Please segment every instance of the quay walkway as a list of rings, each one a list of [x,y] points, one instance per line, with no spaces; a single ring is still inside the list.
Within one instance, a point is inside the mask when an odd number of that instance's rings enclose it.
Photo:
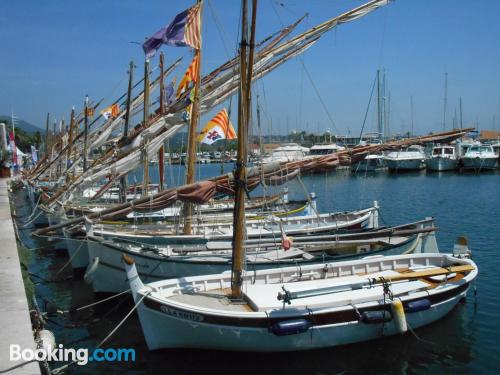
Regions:
[[[0,252],[0,371],[4,370],[23,362],[22,360],[14,362],[10,360],[10,344],[20,345],[21,349],[32,348],[36,347],[32,333],[28,304],[21,272],[20,263],[10,208],[7,186],[8,179],[0,177],[0,239],[1,243]],[[39,363],[33,362],[7,373],[12,375],[31,374],[40,374]]]

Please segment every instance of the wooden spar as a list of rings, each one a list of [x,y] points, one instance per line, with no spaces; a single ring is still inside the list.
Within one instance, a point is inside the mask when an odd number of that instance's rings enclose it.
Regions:
[[[149,59],[146,58],[144,68],[144,98],[143,102],[144,106],[143,113],[143,126],[145,129],[148,125],[149,117],[149,95],[150,97],[149,88]],[[148,145],[149,141],[145,139],[144,147],[143,149],[144,153],[143,180],[142,197],[147,196],[148,192],[149,178],[149,170]]]
[[[70,118],[70,124],[68,134],[68,148],[66,166],[66,172],[70,166],[71,163],[72,165],[72,157],[73,139],[75,123],[75,109],[73,106],[71,111]],[[66,177],[66,181],[69,182],[70,178],[70,176],[67,172]]]
[[[132,94],[132,89],[134,62],[130,61],[128,74],[129,73],[128,87],[127,91],[126,108],[123,131],[123,137],[128,137],[128,131],[130,119],[131,106]],[[120,180],[120,198],[122,202],[126,202],[127,190],[127,180],[126,176],[122,176]]]
[[[88,126],[89,128],[88,121],[88,100],[89,102],[88,95],[87,95],[85,99],[84,112],[84,135],[83,156],[83,171],[85,172],[87,169],[87,150],[88,130]]]
[[[164,96],[165,92],[163,74],[164,76],[164,55],[162,51],[160,54],[160,78],[161,76],[160,83],[160,115],[163,116],[164,114]],[[158,154],[158,161],[159,183],[159,191],[164,191],[164,146],[163,142],[159,149]]]
[[[186,184],[191,184],[195,182],[196,140],[198,126],[199,122],[200,108],[199,109],[201,95],[200,91],[201,87],[201,45],[199,49],[195,49],[193,59],[197,59],[197,65],[196,78],[194,86],[194,99],[192,105],[190,124],[188,133],[187,156],[187,161]],[[189,201],[184,204],[184,219],[183,234],[190,235],[192,231],[192,223],[193,205]],[[203,4],[201,0],[196,0],[200,7],[200,12],[202,12]],[[200,34],[201,32],[201,23],[200,25]]]
[[[62,157],[67,150],[68,146],[63,148],[63,149],[61,154],[57,155],[56,159],[50,161],[39,171],[35,175],[30,178],[33,180],[38,179],[47,169],[61,157]],[[165,71],[165,75],[169,74],[180,62],[183,58],[179,58]],[[84,132],[83,131],[79,133],[74,137],[73,143],[76,143],[80,138],[84,136]],[[100,114],[89,124],[89,129],[103,116]],[[142,77],[139,82],[136,82],[132,88],[136,87],[144,81]],[[120,101],[128,94],[126,93],[116,100],[114,101],[115,103]],[[92,107],[95,109],[99,106],[103,99],[101,99],[97,104]],[[142,93],[142,92],[136,96],[132,102],[139,97]],[[159,77],[152,83],[155,84],[159,78]],[[81,120],[79,120],[78,123],[79,124]]]
[[[48,158],[49,154],[49,129],[50,113],[47,113],[46,121],[46,125],[45,142],[45,157]]]
[[[242,276],[244,263],[245,209],[246,179],[246,171],[247,153],[246,146],[247,134],[248,106],[249,102],[247,97],[248,93],[247,85],[250,81],[247,63],[248,33],[248,0],[242,0],[242,22],[240,52],[240,86],[238,100],[238,140],[236,170],[235,171],[235,203],[233,219],[233,241],[232,264],[231,287],[231,297],[234,299],[241,299]],[[255,19],[252,15],[252,33],[254,33],[255,24],[254,23]],[[256,0],[253,0],[253,14],[255,14]]]

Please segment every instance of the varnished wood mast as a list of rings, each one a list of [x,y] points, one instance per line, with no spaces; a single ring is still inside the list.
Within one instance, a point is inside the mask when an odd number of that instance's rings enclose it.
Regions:
[[[197,59],[196,79],[194,89],[194,99],[192,105],[191,117],[188,135],[187,160],[186,184],[191,184],[195,182],[195,170],[196,148],[196,138],[200,112],[199,108],[201,95],[200,91],[201,87],[201,45],[200,48],[194,50],[194,59]],[[184,222],[183,233],[187,235],[191,234],[192,230],[192,220],[193,206],[191,202],[184,202]],[[202,12],[202,0],[196,0],[200,7],[199,12]],[[201,21],[200,23],[200,34],[201,32]]]
[[[245,201],[247,173],[246,167],[247,165],[247,153],[248,125],[250,117],[251,105],[251,87],[253,68],[253,58],[255,39],[256,13],[257,9],[257,0],[252,0],[252,17],[251,26],[250,47],[247,60],[248,36],[247,16],[248,6],[247,0],[243,0],[242,9],[242,37],[240,47],[240,86],[238,106],[238,147],[235,180],[236,189],[235,194],[235,204],[233,226],[233,242],[232,265],[231,294],[232,298],[237,299],[241,298],[242,275],[245,257],[244,253],[245,221]]]

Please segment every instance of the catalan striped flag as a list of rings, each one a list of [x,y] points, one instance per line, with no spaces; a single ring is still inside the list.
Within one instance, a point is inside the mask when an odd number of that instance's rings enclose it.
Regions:
[[[229,119],[228,114],[224,107],[214,118],[211,119],[203,129],[200,134],[197,138],[198,142],[203,143],[210,145],[222,139],[227,139],[229,140],[236,139],[236,133]]]
[[[187,90],[191,82],[196,82],[198,76],[199,66],[199,55],[200,54],[196,53],[192,61],[180,82],[177,90],[176,97],[179,98],[183,92]]]
[[[162,44],[179,47],[188,46],[197,49],[201,49],[201,2],[194,6],[178,14],[170,24],[162,28],[151,37],[144,42],[143,49],[146,55],[146,59],[152,57]]]

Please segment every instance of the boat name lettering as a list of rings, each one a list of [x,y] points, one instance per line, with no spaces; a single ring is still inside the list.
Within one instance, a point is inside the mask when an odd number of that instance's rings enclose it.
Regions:
[[[203,321],[203,316],[199,314],[187,312],[171,308],[167,306],[162,305],[160,308],[161,311],[166,314],[182,319],[187,320],[196,321],[200,322]]]

